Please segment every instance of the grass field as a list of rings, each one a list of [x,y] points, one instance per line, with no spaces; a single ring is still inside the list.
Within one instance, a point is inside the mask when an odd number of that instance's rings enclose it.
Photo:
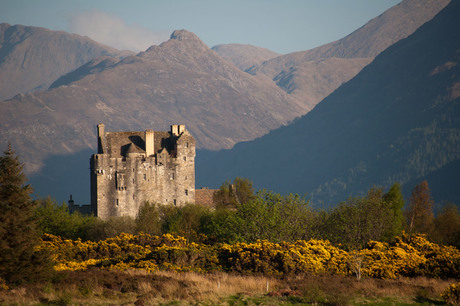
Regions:
[[[0,290],[0,304],[34,305],[38,304],[57,305],[77,304],[154,305],[162,304],[247,305],[277,305],[306,304],[339,305],[367,304],[378,305],[404,305],[413,304],[440,305],[445,304],[439,294],[455,280],[432,279],[423,277],[413,278],[402,278],[394,280],[370,279],[357,280],[356,278],[333,275],[297,275],[280,277],[250,276],[222,273],[205,274],[189,273],[163,272],[148,273],[140,271],[128,271],[124,272],[91,269],[83,271],[70,271],[60,272],[55,279],[45,283]]]

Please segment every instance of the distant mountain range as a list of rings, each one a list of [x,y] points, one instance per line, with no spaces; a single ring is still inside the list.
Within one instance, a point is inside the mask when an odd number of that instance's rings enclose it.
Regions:
[[[89,148],[95,149],[94,126],[102,121],[109,131],[126,130],[168,130],[170,124],[177,123],[185,124],[190,132],[195,136],[200,147],[211,149],[228,148],[240,141],[252,139],[294,119],[297,115],[305,112],[305,108],[269,80],[255,77],[243,72],[220,57],[191,32],[180,30],[173,33],[170,40],[158,46],[153,46],[144,52],[118,60],[105,57],[95,59],[55,81],[47,91],[17,96],[1,103],[0,138],[6,140],[10,139],[21,155],[26,157],[28,170],[37,170],[43,159],[50,154],[70,154]]]
[[[316,104],[346,81],[350,80],[381,51],[393,43],[415,31],[421,24],[430,19],[447,4],[449,0],[425,1],[405,0],[342,40],[308,51],[278,56],[275,52],[249,45],[220,45],[210,49],[194,34],[185,30],[175,31],[169,41],[137,54],[122,52],[99,44],[85,37],[33,27],[0,24],[0,99],[8,99],[0,103],[0,140],[6,144],[9,140],[26,165],[26,171],[40,195],[50,194],[62,200],[62,193],[78,193],[87,195],[89,191],[87,167],[88,158],[95,149],[95,125],[104,122],[108,130],[143,130],[149,128],[164,130],[174,123],[186,124],[196,138],[199,148],[215,150],[230,148],[236,143],[255,139],[278,127],[289,124],[312,109]]]
[[[337,41],[306,51],[296,52],[270,59],[247,70],[250,74],[259,75],[265,75],[275,81],[278,86],[293,96],[303,100],[307,105],[309,110],[326,97],[342,84],[352,78],[376,56],[388,47],[411,34],[419,27],[427,21],[433,18],[440,10],[446,6],[449,0],[405,0],[371,20],[363,26],[347,36]]]
[[[51,31],[43,28],[0,23],[0,101],[8,99],[18,94],[47,89],[51,83],[61,76],[100,56],[108,56],[120,58],[133,53],[126,51],[120,51],[96,42],[86,37],[59,31]]]
[[[388,187],[395,182],[403,183],[406,192],[424,179],[428,179],[436,202],[453,201],[460,204],[460,17],[460,1],[453,1],[432,20],[420,27],[415,33],[391,46],[380,54],[354,78],[343,85],[317,105],[313,110],[292,124],[278,129],[254,141],[237,144],[233,149],[219,152],[197,167],[198,180],[201,184],[216,187],[216,183],[239,176],[247,177],[255,182],[256,186],[283,193],[307,193],[314,204],[326,207],[337,204],[351,196],[361,195],[374,185]]]

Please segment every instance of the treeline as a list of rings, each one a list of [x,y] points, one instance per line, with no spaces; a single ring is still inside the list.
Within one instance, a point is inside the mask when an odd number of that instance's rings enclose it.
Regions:
[[[103,221],[93,216],[86,216],[76,213],[70,214],[66,205],[59,205],[51,199],[33,201],[30,196],[32,189],[27,183],[22,170],[23,166],[10,146],[0,158],[0,289],[5,286],[51,279],[54,272],[55,261],[49,249],[41,247],[43,234],[50,234],[77,241],[101,241],[118,236],[122,233],[129,234],[141,233],[160,236],[166,234],[183,237],[188,244],[198,243],[206,248],[227,244],[256,243],[260,240],[280,244],[314,240],[329,241],[333,246],[346,251],[362,250],[370,241],[388,242],[389,251],[396,242],[395,237],[406,231],[410,238],[413,233],[424,233],[433,242],[460,247],[460,216],[456,206],[448,205],[435,217],[433,213],[433,204],[427,182],[422,182],[414,190],[407,206],[404,202],[399,184],[395,184],[386,193],[382,188],[372,187],[366,196],[351,198],[328,211],[320,211],[313,209],[306,199],[297,195],[281,195],[264,190],[255,193],[251,182],[246,179],[236,178],[233,183],[225,182],[214,195],[215,208],[191,204],[180,207],[145,202],[136,218],[118,217]]]
[[[366,196],[351,198],[328,211],[313,209],[306,198],[291,194],[284,196],[265,190],[255,193],[251,181],[237,177],[232,183],[226,182],[214,195],[215,208],[210,208],[197,204],[189,204],[184,206],[160,205],[145,202],[136,218],[124,217],[116,217],[103,221],[94,217],[81,215],[77,213],[69,214],[67,207],[56,203],[49,199],[42,200],[35,212],[41,232],[72,239],[77,239],[98,241],[124,233],[134,234],[142,232],[153,235],[174,234],[184,237],[189,241],[209,244],[220,243],[254,242],[258,240],[267,240],[276,243],[315,239],[327,240],[345,250],[358,250],[364,248],[369,241],[390,242],[404,232],[426,234],[429,240],[436,243],[460,247],[460,213],[455,205],[446,205],[436,217],[433,212],[433,204],[427,182],[423,182],[414,188],[409,202],[406,206],[398,182],[385,192],[382,188],[374,187],[369,190]]]

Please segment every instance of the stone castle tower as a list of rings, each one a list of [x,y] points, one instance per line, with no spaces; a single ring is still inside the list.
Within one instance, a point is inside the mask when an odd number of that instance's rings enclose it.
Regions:
[[[143,132],[105,132],[104,124],[98,124],[98,153],[93,155],[90,160],[91,182],[91,209],[94,214],[104,220],[114,216],[129,216],[136,217],[140,207],[146,200],[152,203],[181,205],[195,202],[195,140],[183,125],[172,125],[170,131],[155,132],[149,129]]]

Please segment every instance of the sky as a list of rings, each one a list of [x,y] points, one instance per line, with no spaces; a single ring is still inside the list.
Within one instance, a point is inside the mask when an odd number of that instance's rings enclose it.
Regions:
[[[193,32],[210,47],[220,44],[227,44],[231,43],[248,44],[269,49],[282,54],[310,49],[339,39],[349,34],[394,5],[398,4],[401,0],[183,0],[7,0],[0,0],[0,23],[18,24],[43,27],[52,30],[60,30],[87,36],[97,41],[122,50],[142,51],[153,45],[157,45],[169,39],[170,34],[177,29],[183,29]]]

